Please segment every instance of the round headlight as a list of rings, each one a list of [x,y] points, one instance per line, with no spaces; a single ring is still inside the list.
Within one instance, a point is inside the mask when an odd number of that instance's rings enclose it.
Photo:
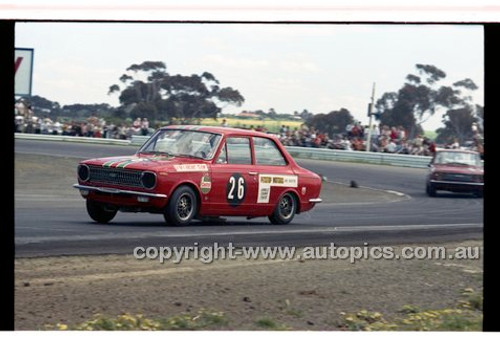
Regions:
[[[141,184],[147,189],[153,189],[156,185],[156,173],[146,171],[142,173],[141,178]]]
[[[432,179],[436,180],[440,180],[442,176],[442,173],[440,172],[434,172],[432,175]]]
[[[89,180],[90,176],[90,167],[84,164],[80,164],[77,169],[78,177],[81,181],[85,182]]]

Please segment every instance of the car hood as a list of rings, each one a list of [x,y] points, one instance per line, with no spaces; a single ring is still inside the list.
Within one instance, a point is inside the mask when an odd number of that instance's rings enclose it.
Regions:
[[[443,164],[439,165],[435,164],[434,166],[433,164],[433,171],[436,172],[458,173],[461,174],[482,174],[485,172],[484,171],[483,167],[476,166],[456,165],[445,165]]]
[[[105,168],[122,168],[136,170],[158,170],[173,169],[179,172],[186,172],[191,169],[207,170],[207,161],[199,159],[161,155],[132,155],[130,156],[109,157],[86,160],[81,163],[94,166],[101,166]]]

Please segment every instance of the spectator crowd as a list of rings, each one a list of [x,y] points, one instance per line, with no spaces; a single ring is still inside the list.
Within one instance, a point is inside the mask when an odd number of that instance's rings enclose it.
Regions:
[[[141,135],[145,136],[150,135],[155,131],[151,128],[147,118],[142,119],[138,118],[131,123],[121,123],[117,125],[110,123],[109,124],[103,119],[92,116],[83,121],[76,121],[64,122],[54,121],[48,117],[43,118],[32,116],[23,116],[19,115],[15,117],[14,128],[14,132],[38,134],[71,136],[116,139],[130,139],[132,135]]]
[[[330,137],[325,133],[320,132],[303,124],[300,128],[295,128],[292,130],[287,126],[283,125],[280,129],[280,139],[283,144],[287,146],[297,146],[323,148],[359,151],[365,151],[367,146],[369,131],[368,127],[364,127],[358,122],[347,125],[343,132]],[[383,125],[373,126],[370,137],[370,151],[400,154],[423,155],[430,156],[435,150],[436,144],[428,138],[418,134],[414,139],[408,139],[406,130],[402,127],[391,127]],[[460,147],[454,143],[453,147]]]

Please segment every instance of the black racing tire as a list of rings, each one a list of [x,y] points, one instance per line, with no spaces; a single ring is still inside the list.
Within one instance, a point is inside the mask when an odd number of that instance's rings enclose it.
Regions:
[[[426,192],[429,197],[436,197],[436,191],[435,186],[431,183],[427,183],[426,188]]]
[[[297,211],[297,199],[293,193],[287,192],[281,196],[275,209],[272,214],[268,217],[271,223],[277,225],[282,225],[290,223],[293,219],[295,214]]]
[[[184,185],[176,189],[170,199],[164,211],[164,217],[167,224],[174,226],[186,226],[196,217],[198,210],[198,199],[193,189],[188,186]]]
[[[87,200],[86,203],[87,212],[92,219],[98,223],[105,224],[111,221],[117,214],[117,210],[109,209],[105,205],[95,201],[91,200]]]

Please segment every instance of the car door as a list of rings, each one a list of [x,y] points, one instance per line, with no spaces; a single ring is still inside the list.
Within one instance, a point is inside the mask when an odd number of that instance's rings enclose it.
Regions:
[[[298,177],[289,165],[273,139],[254,136],[253,143],[255,166],[258,178],[257,199],[259,206],[265,206],[269,212],[272,212],[282,194],[292,188],[298,188]]]
[[[255,205],[257,201],[258,174],[253,163],[250,137],[236,136],[226,138],[219,155],[212,166],[212,187],[209,197],[209,209],[206,214],[215,215],[252,215],[255,209]]]

